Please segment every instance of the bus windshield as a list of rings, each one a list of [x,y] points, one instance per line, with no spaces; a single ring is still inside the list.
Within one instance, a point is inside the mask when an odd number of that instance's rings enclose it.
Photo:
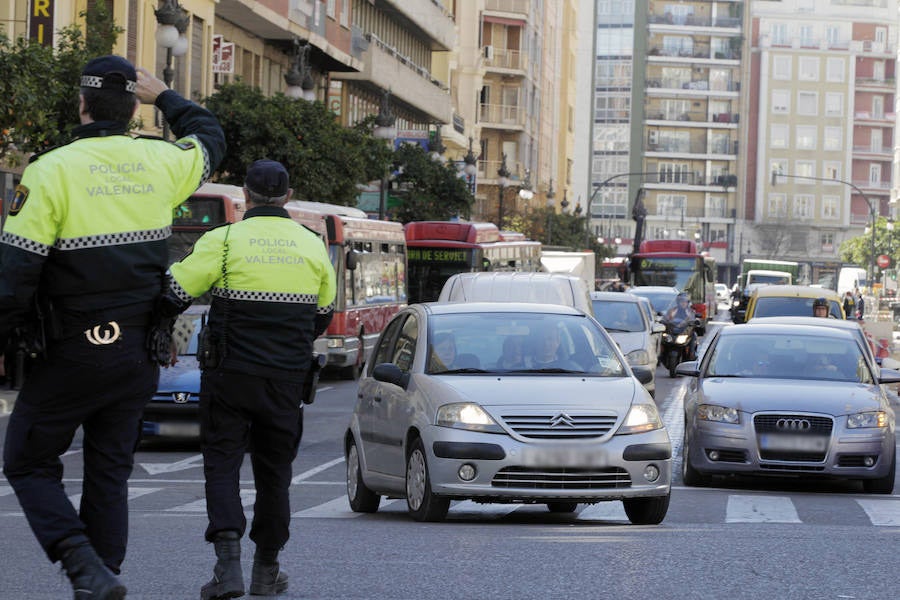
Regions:
[[[698,270],[697,258],[691,257],[680,258],[676,257],[640,257],[633,267],[634,285],[643,286],[661,286],[674,287],[680,290],[684,290],[690,287],[691,280],[695,277]]]

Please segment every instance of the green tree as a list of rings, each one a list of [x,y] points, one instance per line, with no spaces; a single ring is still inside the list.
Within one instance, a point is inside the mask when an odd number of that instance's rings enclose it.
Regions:
[[[394,165],[397,172],[395,179],[401,201],[393,216],[395,220],[405,223],[412,221],[435,220],[447,220],[456,216],[468,218],[474,199],[466,183],[459,175],[454,165],[437,162],[418,144],[403,144],[394,153]]]
[[[353,128],[343,128],[321,102],[311,102],[290,98],[280,93],[267,97],[256,87],[238,82],[224,85],[206,100],[206,105],[218,118],[225,133],[229,151],[220,166],[220,180],[227,183],[242,184],[248,164],[264,156],[284,164],[290,175],[295,198],[346,205],[355,205],[358,192],[358,185],[376,178],[375,174],[383,172],[390,159],[390,151],[383,143],[371,136],[370,126],[365,123]]]
[[[868,268],[872,254],[872,236],[871,231],[862,235],[848,239],[841,243],[839,251],[841,260],[846,263],[859,265],[864,268]],[[900,258],[900,232],[891,231],[887,227],[888,220],[883,217],[877,217],[875,227],[875,248],[874,257],[884,254],[890,256],[892,267],[897,265]],[[897,237],[896,244],[894,237],[896,233]]]
[[[110,53],[118,36],[123,30],[116,26],[103,3],[95,3],[90,9],[79,15],[87,21],[87,36],[83,35],[78,25],[72,25],[57,32],[57,48],[45,47],[34,41],[21,37],[13,40],[0,33],[0,95],[4,100],[4,107],[0,109],[0,161],[15,165],[20,164],[29,155],[70,141],[72,129],[80,123],[78,112],[78,98],[81,69],[93,57]]]

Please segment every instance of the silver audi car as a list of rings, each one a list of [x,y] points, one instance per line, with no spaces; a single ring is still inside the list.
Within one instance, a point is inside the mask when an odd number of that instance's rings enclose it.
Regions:
[[[899,372],[877,367],[854,332],[813,324],[752,323],[720,328],[700,362],[686,362],[678,366],[676,373],[693,377],[685,396],[685,425],[682,468],[684,484],[691,486],[709,484],[712,475],[759,474],[793,477],[826,477],[861,480],[867,493],[891,494],[895,477],[895,415],[880,383],[900,382]]]
[[[358,512],[376,512],[381,497],[406,498],[410,516],[423,522],[444,520],[452,500],[467,499],[487,503],[543,503],[553,512],[573,512],[579,503],[620,500],[632,524],[660,524],[667,512],[670,494],[671,444],[654,403],[642,384],[650,379],[649,367],[630,367],[610,337],[590,315],[564,305],[493,303],[414,304],[401,311],[384,330],[359,382],[358,399],[345,439],[348,496],[351,508]]]

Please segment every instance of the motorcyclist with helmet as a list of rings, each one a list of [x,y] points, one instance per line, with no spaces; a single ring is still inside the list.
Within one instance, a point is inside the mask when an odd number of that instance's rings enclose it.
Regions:
[[[679,362],[696,359],[697,337],[695,330],[697,322],[696,315],[691,305],[690,295],[682,291],[676,297],[674,305],[664,313],[662,321],[666,326],[667,330],[663,337],[663,351],[664,363],[668,368],[672,377],[675,373],[675,368]]]

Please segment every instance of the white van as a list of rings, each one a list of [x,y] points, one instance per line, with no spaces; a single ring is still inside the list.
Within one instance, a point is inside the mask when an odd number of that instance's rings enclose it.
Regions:
[[[844,267],[840,269],[837,287],[837,292],[841,297],[848,291],[853,292],[857,287],[860,291],[867,286],[867,275],[865,269],[856,267]]]
[[[580,310],[588,314],[593,315],[590,293],[585,282],[577,276],[559,273],[531,272],[505,272],[458,273],[446,280],[437,302],[521,302],[566,305]]]

